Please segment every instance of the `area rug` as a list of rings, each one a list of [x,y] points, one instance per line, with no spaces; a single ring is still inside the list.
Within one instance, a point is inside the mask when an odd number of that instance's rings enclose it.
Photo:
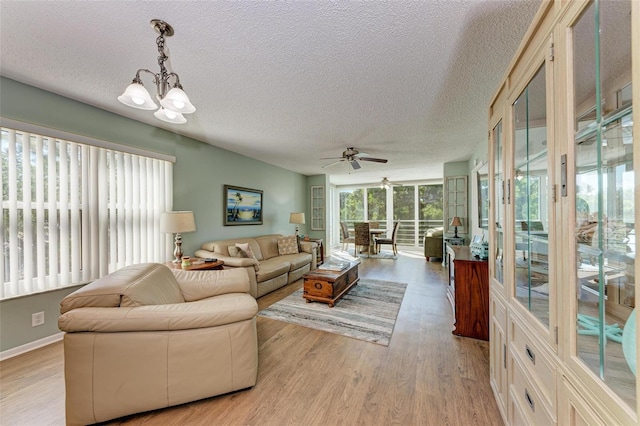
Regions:
[[[357,285],[339,300],[333,308],[324,303],[315,302],[307,303],[302,296],[303,290],[298,290],[282,300],[259,312],[261,316],[349,337],[382,345],[388,346],[391,338],[400,306],[402,302],[407,284],[395,282],[370,279],[360,279]]]

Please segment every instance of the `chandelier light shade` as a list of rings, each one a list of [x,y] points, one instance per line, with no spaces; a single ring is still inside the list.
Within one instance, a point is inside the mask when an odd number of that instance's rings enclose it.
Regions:
[[[185,117],[180,113],[175,112],[161,107],[161,108],[157,110],[154,114],[155,117],[166,122],[177,124],[182,124],[187,121]]]
[[[154,19],[151,24],[155,31],[160,34],[156,41],[159,54],[158,61],[160,72],[154,73],[147,69],[139,69],[132,82],[118,99],[122,103],[131,107],[146,110],[158,110],[153,114],[158,119],[175,124],[183,124],[187,121],[183,114],[193,113],[196,109],[183,89],[180,83],[178,74],[168,71],[164,64],[169,59],[164,50],[165,42],[165,37],[173,36],[174,32],[172,26],[162,20]],[[160,109],[144,86],[140,77],[141,72],[151,74],[156,87],[156,97],[161,105]]]
[[[148,92],[141,83],[131,83],[122,95],[118,97],[118,100],[124,104],[132,107],[147,110],[154,110],[158,108]]]
[[[172,111],[177,112],[184,114],[192,113],[195,111],[195,107],[191,104],[188,97],[185,92],[181,89],[175,87],[170,90],[160,102],[163,107],[167,109]]]

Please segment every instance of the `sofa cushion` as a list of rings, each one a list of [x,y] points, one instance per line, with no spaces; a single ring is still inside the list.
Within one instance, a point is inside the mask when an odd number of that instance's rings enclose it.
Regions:
[[[61,314],[82,307],[103,307],[136,306],[155,304],[183,303],[184,300],[176,279],[169,268],[164,265],[155,263],[147,263],[128,266],[92,282],[70,294],[61,301]]]
[[[305,252],[301,253],[280,256],[278,259],[282,261],[290,263],[290,271],[293,271],[311,263],[312,259],[312,255],[308,253]]]
[[[235,246],[236,243],[248,243],[251,248],[253,254],[257,260],[263,260],[262,254],[260,248],[258,244],[254,238],[238,238],[236,239],[232,239],[209,242],[202,244],[201,248],[204,250],[217,254],[217,255],[230,256],[228,249],[229,246]]]
[[[260,262],[260,267],[256,274],[257,282],[262,282],[279,276],[288,273],[290,269],[291,264],[279,257],[278,258],[274,258]]]
[[[299,254],[298,243],[298,239],[296,235],[292,235],[290,236],[281,236],[277,238],[278,252],[280,256],[284,255]]]
[[[257,237],[255,239],[260,248],[263,258],[257,260],[267,260],[279,256],[277,240],[281,235],[277,234],[270,235],[266,235]]]

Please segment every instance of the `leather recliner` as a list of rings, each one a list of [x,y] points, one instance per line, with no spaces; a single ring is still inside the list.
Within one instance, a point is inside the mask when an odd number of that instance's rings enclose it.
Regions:
[[[99,279],[70,294],[62,300],[58,327],[65,332],[64,346],[67,424],[87,424],[105,421],[127,415],[189,402],[254,386],[257,378],[258,357],[256,325],[257,303],[249,293],[249,279],[244,269],[217,271],[172,271],[164,265],[150,263],[130,266]]]
[[[442,259],[443,255],[443,228],[438,228],[428,229],[423,238],[424,255],[427,261],[431,259]]]

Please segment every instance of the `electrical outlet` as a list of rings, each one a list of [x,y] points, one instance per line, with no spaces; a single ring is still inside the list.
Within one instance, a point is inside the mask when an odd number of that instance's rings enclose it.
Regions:
[[[32,316],[32,327],[43,325],[45,322],[44,312],[42,310],[41,312],[33,313]]]

